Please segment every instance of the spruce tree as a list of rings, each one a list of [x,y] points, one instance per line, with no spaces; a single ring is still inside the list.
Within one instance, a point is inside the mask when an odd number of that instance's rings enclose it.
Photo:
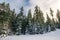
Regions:
[[[51,29],[51,31],[54,31],[55,29],[55,21],[53,17],[53,11],[50,7],[50,13],[52,17],[51,26],[52,24]]]
[[[38,20],[40,26],[41,32],[39,33],[43,34],[44,30],[44,23],[45,25],[44,20],[43,13],[39,7],[39,9]]]
[[[21,34],[21,31],[22,27],[21,29],[22,25],[23,15],[23,7],[21,7],[20,12],[17,16],[16,19],[18,28],[17,26],[17,33],[20,34]]]
[[[38,6],[36,6],[35,9],[33,17],[33,32],[34,34],[37,33],[38,24],[39,22],[38,21],[38,17],[39,11],[38,10]]]
[[[58,26],[57,28],[60,28],[60,11],[58,9],[57,11],[57,15],[56,15],[58,19],[58,24],[57,22]]]
[[[17,29],[16,31],[17,28],[16,19],[15,9],[13,9],[11,16],[11,20],[10,20],[12,28],[11,26],[11,29],[14,34],[16,34]]]
[[[48,15],[47,13],[46,16],[47,14],[47,19],[45,28],[45,32],[50,32],[51,30],[51,20],[49,16]]]
[[[27,27],[29,35],[30,34],[32,34],[32,18],[31,9],[29,9],[27,17],[28,21],[28,27]]]
[[[9,23],[10,19],[9,21],[10,17],[10,15],[6,12],[4,11],[0,11],[0,21],[1,25],[2,29],[1,27],[2,33],[6,33],[5,32],[7,33],[8,31]],[[7,27],[7,25],[8,25],[8,26]]]
[[[34,29],[36,33],[40,33],[43,34],[43,30],[44,26],[43,28],[44,24],[44,21],[43,12],[40,10],[38,6],[35,7],[35,12],[33,16],[34,23],[35,29]]]
[[[20,12],[17,16],[16,18],[17,20],[17,26],[18,26],[17,30],[19,33],[20,34],[25,34],[26,28],[27,23],[26,16],[24,16],[23,10],[24,12],[23,7],[21,7]]]

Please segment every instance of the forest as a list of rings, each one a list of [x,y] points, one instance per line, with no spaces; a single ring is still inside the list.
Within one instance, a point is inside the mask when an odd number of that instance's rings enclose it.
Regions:
[[[31,9],[28,10],[28,13],[27,16],[26,15],[24,15],[24,7],[23,6],[20,8],[20,12],[18,14],[15,12],[15,9],[11,10],[10,7],[9,3],[8,4],[5,4],[5,2],[2,3],[0,3],[0,36],[2,34],[12,35],[13,34],[13,35],[25,35],[25,34],[30,34],[31,36],[32,34],[43,34],[48,32],[55,31],[57,28],[59,29],[60,28],[60,12],[59,9],[57,9],[57,14],[56,14],[56,17],[57,17],[58,21],[53,18],[54,15],[53,15],[54,11],[52,10],[52,8],[50,8],[50,13],[49,14],[52,16],[52,19],[50,19],[49,15],[46,13],[47,19],[46,22],[43,21],[45,20],[45,17],[43,16],[44,14],[43,11],[38,7],[38,5],[37,6],[35,6],[35,10],[34,10],[34,13],[31,12]],[[33,15],[32,15],[33,14]]]

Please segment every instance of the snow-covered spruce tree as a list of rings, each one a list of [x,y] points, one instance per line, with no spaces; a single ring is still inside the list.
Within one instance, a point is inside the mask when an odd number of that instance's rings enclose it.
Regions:
[[[1,5],[0,3],[1,6],[0,6],[3,10],[0,9],[0,27],[2,27],[1,30],[2,32],[0,33],[5,34],[9,34],[11,30],[10,30],[12,26],[11,22],[12,24],[12,17],[13,11],[11,10],[10,9],[9,3],[7,4],[6,5],[4,1]]]
[[[4,23],[4,22],[8,21],[8,16],[5,14],[8,14],[4,11],[1,11],[0,9],[0,34],[4,33],[6,29],[4,31],[4,26],[5,28]],[[7,18],[7,19],[6,20],[6,18]],[[6,30],[6,32],[7,32],[7,31]]]
[[[16,18],[15,9],[13,9],[13,11],[11,15],[12,15],[11,18],[11,22],[12,26],[11,29],[14,35],[16,32],[17,27],[16,24],[17,26],[16,22]]]
[[[44,19],[42,11],[40,10],[38,6],[35,7],[35,12],[33,16],[33,27],[34,31],[33,29],[34,33],[39,34],[39,33],[43,34],[43,29]]]
[[[16,18],[17,20],[16,19],[17,23],[17,27],[18,25],[17,32],[19,34],[25,34],[27,23],[26,17],[24,16],[23,12],[23,10],[24,12],[23,7],[21,7],[20,12],[17,16]]]
[[[27,17],[28,21],[28,22],[27,32],[30,34],[32,34],[33,29],[32,28],[32,18],[31,9],[29,9]]]
[[[40,33],[43,34],[45,30],[44,31],[45,26],[43,14],[44,13],[40,10],[42,9],[39,9],[38,20],[40,27]]]
[[[38,23],[38,12],[39,14],[38,10],[38,6],[36,6],[35,9],[33,17],[33,33],[36,34],[37,33]]]
[[[60,28],[60,11],[58,9],[57,11],[57,15],[56,15],[58,19],[58,23],[56,24],[58,24],[57,28]]]
[[[51,31],[54,31],[55,29],[55,21],[53,17],[54,15],[53,16],[53,11],[50,7],[50,13],[52,17],[51,24]]]
[[[51,30],[51,20],[49,16],[48,15],[49,14],[46,14],[47,16],[47,20],[45,24],[45,32],[50,32]]]
[[[17,33],[18,35],[22,33],[21,32],[22,27],[21,29],[22,25],[23,15],[23,7],[21,7],[20,12],[17,16],[16,18],[17,24]]]

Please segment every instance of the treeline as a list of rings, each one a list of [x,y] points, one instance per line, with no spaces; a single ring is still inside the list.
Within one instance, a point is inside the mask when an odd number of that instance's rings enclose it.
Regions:
[[[55,31],[57,29],[55,28],[60,28],[60,11],[58,9],[57,11],[57,15],[56,16],[58,19],[58,21],[55,21],[53,17],[53,11],[50,7],[50,14],[52,17],[52,18],[51,20],[49,16],[46,12],[47,20],[46,22],[44,22],[44,20],[45,16],[44,18],[43,13],[39,7],[37,6],[35,6],[35,11],[34,9],[33,18],[32,16],[31,9],[28,10],[28,12],[27,16],[25,15],[24,14],[24,10],[22,6],[20,9],[20,10],[19,14],[16,14],[14,9],[13,11],[12,11],[9,6],[9,5],[8,3],[8,8],[7,9],[9,10],[1,10],[0,8],[0,34],[4,33],[8,34],[12,33],[10,34],[18,34],[16,35],[25,34],[41,34],[46,33],[51,31]],[[5,3],[0,4],[4,6],[5,5],[6,6],[5,9],[7,7]]]

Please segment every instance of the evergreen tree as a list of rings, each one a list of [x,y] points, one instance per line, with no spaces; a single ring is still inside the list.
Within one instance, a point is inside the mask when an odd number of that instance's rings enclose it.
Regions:
[[[16,18],[15,9],[13,9],[11,16],[11,27],[12,25],[11,29],[14,34],[17,32],[16,28],[17,30]]]
[[[51,30],[51,20],[49,16],[48,15],[47,13],[46,16],[47,14],[47,19],[45,28],[45,32],[50,32]]]
[[[1,23],[0,21],[1,25],[1,28],[2,32],[0,33],[7,33],[8,31],[9,23],[10,19],[9,21],[10,16],[7,12],[3,11],[1,11],[0,14],[0,19]],[[8,25],[8,26],[7,27],[7,25]]]
[[[23,15],[23,8],[22,6],[20,12],[17,16],[16,19],[18,28],[17,29],[18,34],[21,34],[21,31],[22,27],[21,29],[22,25]]]
[[[35,7],[35,12],[33,16],[34,24],[35,29],[34,29],[36,33],[41,33],[42,35],[43,31],[43,28],[44,24],[43,26],[44,22],[44,19],[42,11],[40,10],[38,6]]]
[[[58,26],[57,28],[60,28],[60,11],[58,9],[57,11],[57,15],[56,15],[58,19],[58,24],[57,22]]]
[[[32,30],[33,32],[32,27],[32,19],[31,8],[28,12],[27,18],[28,20],[28,27],[27,27],[29,35],[30,34],[32,34]]]
[[[50,13],[53,18],[53,11],[50,7]]]
[[[35,10],[33,17],[33,32],[34,34],[37,33],[38,23],[38,16],[39,12],[38,9],[38,5],[37,7],[36,5]]]
[[[20,34],[25,34],[27,22],[26,24],[27,21],[26,18],[27,17],[23,15],[23,11],[24,11],[22,6],[19,14],[18,14],[16,18],[17,20],[17,26],[18,26],[17,30],[19,33]]]
[[[52,17],[51,26],[52,24],[51,29],[51,31],[54,31],[55,29],[55,22],[53,16],[53,11],[50,7],[50,13]]]
[[[41,9],[39,9],[38,20],[40,26],[41,32],[39,33],[43,34],[44,30],[44,23],[45,25],[44,21],[43,12],[42,13]]]

